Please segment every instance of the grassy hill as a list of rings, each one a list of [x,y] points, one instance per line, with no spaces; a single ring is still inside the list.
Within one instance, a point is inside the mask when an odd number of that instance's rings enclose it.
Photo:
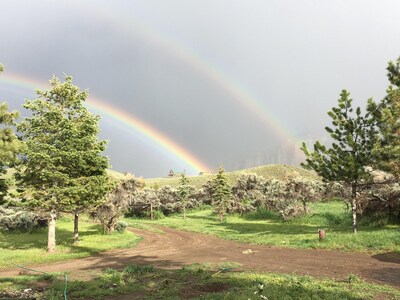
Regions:
[[[281,165],[273,164],[271,165],[267,165],[251,168],[235,171],[230,172],[226,172],[228,179],[230,184],[234,184],[240,174],[247,174],[254,173],[265,178],[270,179],[275,179],[284,180],[287,176],[291,175],[300,176],[306,178],[313,179],[317,179],[319,178],[315,173],[298,167],[287,165]],[[159,187],[167,185],[173,186],[178,186],[180,178],[178,175],[177,177],[169,177],[159,178],[145,179],[146,186],[151,187]],[[215,176],[212,174],[206,174],[208,175],[194,176],[188,176],[191,184],[197,187],[201,187],[205,182],[213,178]]]
[[[233,185],[241,173],[242,174],[247,174],[254,173],[268,179],[275,179],[284,180],[289,175],[295,175],[311,179],[317,179],[319,178],[315,173],[298,167],[287,165],[278,165],[273,164],[271,165],[267,165],[230,172],[226,172],[230,184]],[[180,175],[175,177],[168,177],[145,179],[146,186],[151,187],[161,187],[166,185],[175,186],[179,186]],[[191,184],[197,187],[201,187],[205,182],[213,178],[215,174],[205,174],[207,175],[195,176],[188,176]],[[124,174],[114,170],[108,169],[107,172],[114,180],[121,180],[124,176]],[[14,169],[8,169],[6,174],[2,176],[6,178],[11,178],[14,173]]]
[[[125,176],[124,174],[117,171],[111,169],[107,169],[107,174],[112,178],[116,180],[120,180]]]

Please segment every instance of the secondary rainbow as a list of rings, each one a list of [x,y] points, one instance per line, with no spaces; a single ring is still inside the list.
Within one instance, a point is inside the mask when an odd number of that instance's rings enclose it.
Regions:
[[[174,156],[174,158],[184,162],[197,172],[211,170],[210,167],[174,141],[144,122],[137,117],[129,113],[129,114],[119,109],[114,106],[110,105],[96,97],[90,96],[87,102],[87,104],[97,112],[104,116],[104,115],[134,130],[149,139],[159,147],[168,155]],[[17,74],[11,74],[6,72],[0,76],[0,82],[7,84],[24,88],[37,89],[49,87],[49,84],[24,76]]]
[[[256,97],[238,83],[233,80],[229,75],[203,55],[198,54],[192,49],[186,46],[176,39],[158,31],[131,16],[128,16],[124,11],[117,9],[111,3],[102,3],[102,4],[86,1],[85,3],[72,1],[70,3],[78,12],[84,8],[88,15],[93,15],[102,20],[108,21],[119,30],[127,30],[132,34],[148,43],[154,47],[178,59],[191,67],[197,72],[206,78],[217,87],[225,91],[228,96],[242,106],[254,116],[284,144],[297,145],[299,141],[284,124],[271,113],[265,103],[260,99]],[[301,151],[296,147],[297,150],[296,155],[302,156]]]

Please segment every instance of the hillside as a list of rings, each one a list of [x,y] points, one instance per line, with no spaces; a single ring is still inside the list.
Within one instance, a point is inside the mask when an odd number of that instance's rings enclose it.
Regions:
[[[125,176],[124,174],[117,171],[111,169],[107,169],[107,174],[112,178],[116,180],[121,180]]]
[[[316,174],[312,172],[298,167],[286,165],[281,165],[273,164],[271,165],[267,165],[251,168],[230,172],[226,172],[229,182],[231,185],[235,183],[240,174],[247,174],[254,173],[265,178],[270,179],[275,179],[284,180],[287,176],[292,175],[300,176],[306,178],[313,179],[317,179],[319,178]],[[166,185],[174,186],[178,186],[180,178],[178,175],[177,177],[169,177],[157,178],[145,179],[146,186],[151,187],[160,187]],[[207,175],[195,176],[188,176],[191,184],[197,187],[201,187],[205,182],[213,178],[215,176],[210,174],[211,175]]]

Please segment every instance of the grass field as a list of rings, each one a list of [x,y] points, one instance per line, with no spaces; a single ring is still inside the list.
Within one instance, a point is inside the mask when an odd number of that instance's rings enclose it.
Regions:
[[[311,179],[319,179],[315,173],[294,166],[284,165],[266,165],[253,168],[245,169],[239,171],[227,172],[226,173],[229,182],[232,186],[235,183],[240,174],[247,174],[254,173],[265,178],[270,179],[279,179],[283,180],[286,176],[291,175],[295,175]],[[180,176],[170,177],[159,178],[145,179],[145,182],[148,187],[161,187],[165,185],[178,186],[179,184]],[[188,176],[191,185],[198,187],[200,187],[206,182],[215,176],[211,174],[205,174],[207,175],[195,176]]]
[[[107,296],[122,294],[129,294],[132,299],[226,299],[238,300],[259,299],[261,294],[269,300],[279,299],[399,299],[400,291],[390,287],[368,283],[351,274],[338,280],[315,278],[307,276],[284,275],[269,273],[261,274],[246,272],[218,272],[218,266],[196,264],[191,266],[187,266],[177,271],[164,271],[154,269],[150,266],[138,266],[132,265],[126,266],[124,270],[107,269],[95,279],[89,282],[71,281],[66,286],[62,276],[43,275],[37,276],[22,276],[0,279],[0,291],[12,294],[27,288],[33,288],[33,293],[37,286],[46,287],[45,291],[39,292],[35,295],[37,299],[64,299],[63,294],[66,287],[68,299],[103,299]]]
[[[372,253],[393,252],[400,253],[400,225],[382,224],[383,220],[378,222],[360,218],[359,233],[355,236],[351,231],[351,215],[346,212],[344,202],[333,202],[323,203],[319,202],[310,205],[311,213],[307,215],[285,222],[276,214],[266,211],[250,213],[244,216],[233,215],[227,217],[226,222],[220,223],[216,215],[209,209],[193,211],[187,214],[185,221],[180,214],[154,221],[131,219],[126,220],[133,226],[138,223],[154,224],[166,226],[184,230],[204,233],[227,239],[258,244],[262,244],[283,247],[321,249],[331,249],[347,251],[368,252]],[[327,238],[320,242],[318,238],[318,229],[325,229]]]
[[[103,251],[115,248],[123,248],[133,246],[141,240],[131,232],[117,233],[103,236],[101,226],[81,217],[80,226],[80,233],[79,231],[80,240],[77,246],[73,244],[73,218],[64,217],[57,221],[56,234],[57,248],[57,252],[53,254],[47,253],[47,228],[28,233],[10,232],[0,232],[0,268],[6,268],[11,267],[15,264],[39,264],[90,256]]]

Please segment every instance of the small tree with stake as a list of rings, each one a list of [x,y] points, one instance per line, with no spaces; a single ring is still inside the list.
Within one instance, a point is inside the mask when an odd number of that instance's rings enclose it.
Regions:
[[[351,186],[351,202],[352,204],[353,232],[357,234],[357,193],[360,187],[367,182],[371,181],[371,177],[367,167],[372,165],[372,156],[371,154],[377,139],[376,121],[371,112],[373,109],[373,102],[369,99],[368,106],[368,111],[363,115],[359,106],[353,112],[351,95],[345,90],[343,90],[338,101],[338,106],[331,109],[328,113],[332,120],[333,128],[329,127],[324,128],[331,135],[333,142],[330,147],[324,146],[318,140],[314,145],[314,151],[310,152],[307,148],[305,143],[302,144],[302,150],[306,156],[306,163],[302,163],[302,166],[314,170],[327,181],[337,181],[342,182]]]

